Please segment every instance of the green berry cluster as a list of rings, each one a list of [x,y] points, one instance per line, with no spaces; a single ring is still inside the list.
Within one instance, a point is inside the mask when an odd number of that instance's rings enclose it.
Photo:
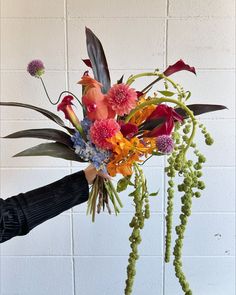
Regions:
[[[133,229],[131,235],[129,239],[130,242],[131,252],[129,255],[127,270],[127,275],[125,291],[125,295],[131,295],[135,276],[136,274],[136,262],[139,258],[138,251],[138,246],[141,242],[141,236],[140,231],[144,226],[144,221],[150,217],[149,196],[147,189],[146,182],[142,169],[136,164],[134,166],[135,180],[134,184],[135,190],[134,192],[130,194],[133,198],[135,207],[135,214],[131,221],[129,225]]]
[[[178,191],[182,193],[181,201],[182,207],[181,205],[180,223],[175,229],[177,236],[175,243],[173,252],[175,273],[183,290],[185,295],[191,295],[192,293],[182,268],[182,252],[184,236],[189,216],[191,215],[192,199],[194,197],[198,198],[202,195],[200,191],[205,188],[205,183],[201,180],[202,174],[202,167],[206,160],[205,156],[197,149],[196,144],[191,140],[193,139],[189,134],[191,131],[191,121],[195,127],[198,123],[189,119],[184,121],[181,125],[177,122],[173,135],[175,142],[175,147],[173,152],[167,159],[168,164],[165,171],[169,179],[167,191],[167,202],[166,225],[165,248],[165,262],[169,262],[171,254],[171,240],[173,220],[174,192],[174,179],[177,175],[181,182],[177,186]],[[209,145],[213,143],[213,140],[210,135],[201,123],[199,126],[205,138],[205,143]],[[186,159],[186,152],[188,148],[192,148],[196,159],[195,161]]]
[[[208,145],[212,145],[214,142],[213,138],[211,136],[204,125],[203,124],[199,124],[199,129],[200,127],[201,131],[205,138],[205,143]]]
[[[178,278],[183,291],[185,292],[185,295],[191,295],[192,292],[187,281],[184,273],[182,269],[182,252],[184,236],[188,220],[188,218],[191,214],[192,198],[195,197],[200,197],[200,193],[199,191],[205,188],[204,182],[199,179],[202,175],[201,171],[200,171],[194,167],[198,165],[197,164],[201,164],[201,157],[197,159],[196,163],[194,163],[191,161],[187,161],[183,164],[181,173],[182,175],[182,183],[178,185],[178,191],[183,193],[181,200],[181,205],[182,203],[180,218],[180,223],[175,229],[177,236],[175,243],[173,254],[174,258],[173,265],[174,263],[176,277]]]

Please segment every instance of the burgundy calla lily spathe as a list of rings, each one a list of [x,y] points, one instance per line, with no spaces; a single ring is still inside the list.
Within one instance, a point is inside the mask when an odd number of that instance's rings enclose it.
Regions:
[[[169,76],[177,72],[184,70],[189,71],[195,74],[196,76],[196,72],[195,68],[188,65],[181,59],[174,64],[169,66],[163,73],[165,76]]]
[[[79,131],[83,130],[81,128],[80,122],[78,118],[74,112],[74,111],[72,108],[73,102],[72,104],[73,96],[69,95],[67,96],[65,96],[60,104],[58,105],[57,110],[59,111],[63,111],[65,115],[65,118],[70,121],[75,128]]]
[[[168,106],[164,104],[159,104],[156,108],[146,120],[146,122],[153,120],[160,119],[160,118],[164,119],[164,123],[163,124],[159,125],[145,135],[147,137],[157,137],[163,135],[170,135],[173,129],[175,120],[176,121],[178,121],[182,122],[183,120],[182,116],[179,115],[173,108]]]

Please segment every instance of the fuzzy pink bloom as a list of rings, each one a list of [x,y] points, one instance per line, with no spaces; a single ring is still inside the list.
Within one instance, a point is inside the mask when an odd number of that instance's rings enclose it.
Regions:
[[[122,116],[129,113],[136,105],[137,95],[136,91],[132,88],[129,88],[129,86],[122,83],[120,84],[116,84],[112,86],[107,94],[107,100],[111,107],[117,114]]]
[[[113,119],[104,119],[102,120],[96,120],[90,129],[90,133],[91,139],[94,144],[100,148],[105,149],[112,149],[112,144],[106,140],[114,136],[120,129],[120,127],[118,123]]]
[[[162,136],[158,136],[156,140],[157,147],[159,152],[165,154],[169,154],[173,151],[174,145],[173,139],[170,136],[166,135],[160,135]]]

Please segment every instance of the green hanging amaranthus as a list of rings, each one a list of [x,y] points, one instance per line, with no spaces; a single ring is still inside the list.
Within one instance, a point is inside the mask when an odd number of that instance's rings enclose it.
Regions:
[[[174,131],[172,135],[175,144],[173,152],[169,155],[167,160],[168,164],[165,169],[165,171],[169,179],[168,183],[167,194],[166,230],[165,243],[165,255],[164,259],[167,264],[170,261],[173,220],[175,185],[174,181],[177,175],[182,182],[177,187],[178,191],[182,193],[181,202],[181,212],[179,217],[180,223],[175,229],[177,236],[173,251],[174,260],[173,261],[176,276],[185,295],[191,295],[192,293],[183,270],[182,257],[182,251],[185,232],[188,220],[191,214],[192,198],[199,198],[201,195],[200,191],[205,188],[205,183],[201,180],[202,172],[202,164],[207,160],[197,148],[194,142],[197,126],[205,137],[205,143],[210,146],[214,141],[203,125],[198,123],[192,111],[185,103],[189,98],[191,94],[189,91],[185,92],[183,88],[168,77],[155,71],[154,73],[145,73],[130,77],[127,82],[129,86],[138,78],[146,76],[158,76],[159,80],[164,78],[165,91],[158,91],[167,97],[150,97],[143,103],[138,106],[126,117],[125,121],[128,122],[135,114],[138,110],[142,110],[146,105],[157,105],[163,103],[170,103],[174,105],[174,109],[178,107],[182,109],[186,115],[185,119],[182,123],[176,122]],[[138,246],[141,242],[141,230],[144,226],[144,220],[150,217],[149,200],[149,195],[144,174],[139,164],[134,164],[134,184],[131,183],[130,179],[124,178],[118,183],[118,191],[126,189],[128,185],[134,185],[134,191],[130,194],[133,198],[135,209],[135,213],[129,226],[132,228],[132,233],[129,239],[130,241],[131,252],[128,259],[127,276],[125,291],[125,295],[131,295],[136,273],[136,263],[139,257],[138,252]],[[196,157],[195,162],[188,158],[188,151],[192,148]],[[170,84],[177,92],[168,91]],[[177,94],[177,100],[171,97]]]

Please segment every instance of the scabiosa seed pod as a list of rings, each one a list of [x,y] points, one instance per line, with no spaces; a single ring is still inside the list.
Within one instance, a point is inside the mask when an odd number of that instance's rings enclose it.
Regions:
[[[27,70],[31,76],[38,78],[44,74],[45,70],[45,68],[43,62],[40,60],[39,60],[35,59],[37,60],[32,60],[28,65]]]
[[[174,145],[173,139],[170,136],[166,135],[160,135],[162,136],[158,136],[156,142],[159,153],[160,152],[164,154],[169,154],[173,151]]]

